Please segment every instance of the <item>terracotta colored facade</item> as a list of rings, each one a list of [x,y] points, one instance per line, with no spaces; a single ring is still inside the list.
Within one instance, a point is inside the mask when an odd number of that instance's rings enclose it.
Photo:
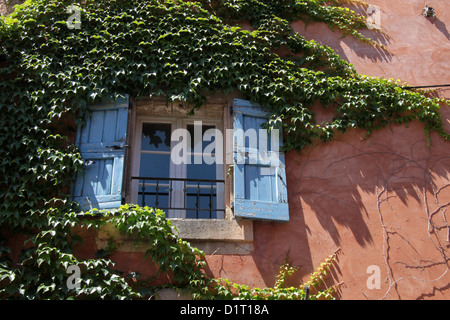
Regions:
[[[450,298],[448,265],[449,231],[446,217],[450,199],[450,149],[448,143],[433,135],[428,148],[421,124],[415,123],[406,128],[401,126],[393,127],[377,132],[370,139],[364,140],[364,133],[356,130],[339,137],[333,143],[312,147],[299,155],[290,153],[287,158],[288,185],[292,211],[292,223],[298,225],[290,230],[260,225],[256,225],[256,234],[273,233],[272,229],[290,235],[292,256],[306,274],[337,248],[341,249],[333,275],[336,283],[343,282],[340,293],[341,299],[446,299]],[[300,33],[330,46],[355,66],[359,73],[378,77],[399,79],[415,86],[449,84],[450,33],[450,11],[444,3],[435,1],[428,2],[435,10],[437,18],[427,18],[422,15],[423,1],[369,1],[368,2],[379,7],[381,28],[389,37],[379,36],[391,53],[375,49],[348,38],[339,39],[330,33],[325,25],[311,25],[305,30],[300,23],[293,26]],[[374,272],[367,268],[373,265],[378,266],[381,273],[381,289],[368,289],[367,280]],[[447,131],[450,131],[450,108],[444,105],[441,112]],[[450,99],[450,90],[438,89],[439,96]],[[318,109],[319,115],[329,116]]]
[[[340,284],[338,295],[339,299],[448,299],[450,295],[450,275],[447,264],[450,228],[446,217],[450,201],[450,144],[433,134],[428,147],[421,123],[412,123],[409,127],[395,126],[374,133],[372,137],[364,140],[365,132],[354,130],[339,136],[331,143],[315,145],[301,153],[289,152],[286,156],[286,163],[290,218],[288,223],[253,222],[253,250],[247,254],[207,254],[208,272],[214,276],[257,287],[272,286],[279,267],[288,255],[292,264],[300,268],[296,279],[291,279],[293,285],[307,278],[327,257],[338,250],[337,261],[333,268],[329,284]],[[367,30],[367,35],[377,38],[388,47],[389,53],[331,31],[325,24],[310,24],[306,30],[303,23],[292,23],[293,28],[306,37],[330,46],[354,66],[360,74],[399,79],[415,86],[449,84],[450,35],[445,22],[450,20],[450,11],[443,2],[428,3],[436,9],[437,18],[427,18],[422,15],[423,3],[417,0],[399,1],[372,0],[370,3],[379,7],[381,28],[389,37]],[[149,275],[148,264],[142,260],[142,253],[118,252],[112,258],[125,270],[139,271]],[[442,106],[442,113],[446,129],[450,132],[450,107]],[[319,106],[315,109],[319,121],[332,115]],[[439,89],[437,94],[450,99],[450,90]],[[376,287],[375,272],[379,271],[380,288]]]
[[[253,250],[247,254],[207,254],[208,271],[212,276],[227,278],[232,281],[257,287],[272,286],[279,268],[287,256],[292,264],[300,268],[296,279],[291,279],[292,285],[304,280],[330,255],[337,251],[337,260],[332,270],[329,284],[339,284],[338,299],[450,299],[450,275],[448,263],[450,252],[450,144],[433,134],[428,147],[421,124],[414,122],[407,127],[394,126],[374,133],[372,137],[364,140],[365,132],[356,129],[337,136],[332,143],[314,145],[300,153],[292,152],[286,153],[286,166],[290,219],[288,223],[253,222]],[[324,23],[309,24],[307,30],[301,22],[291,24],[293,28],[308,39],[313,39],[332,48],[353,65],[359,73],[378,77],[399,79],[415,86],[426,85],[450,84],[450,10],[445,1],[428,1],[436,10],[437,18],[427,18],[422,15],[423,1],[413,0],[403,1],[369,0],[371,4],[379,7],[381,28],[386,35],[365,31],[367,35],[378,39],[389,48],[387,52],[332,31]],[[156,270],[140,251],[125,250],[114,253],[110,258],[116,262],[119,269],[150,275]],[[93,257],[97,249],[96,234],[84,234],[85,244],[76,251],[82,256]],[[446,130],[450,133],[450,106],[442,106],[442,115]],[[315,109],[319,121],[332,116],[318,105]],[[371,287],[374,270],[380,270],[380,288]],[[450,88],[437,90],[439,95],[450,99]]]
[[[433,134],[428,148],[421,124],[414,123],[408,127],[398,126],[375,132],[371,138],[364,140],[365,132],[354,130],[336,138],[332,143],[315,145],[299,155],[293,152],[287,154],[287,171],[291,221],[284,225],[255,223],[255,252],[245,263],[237,259],[242,264],[253,265],[254,285],[273,284],[273,275],[288,252],[294,265],[300,266],[300,273],[306,278],[325,258],[339,248],[338,259],[332,274],[334,283],[341,283],[339,294],[340,299],[449,299],[450,277],[448,264],[449,232],[446,216],[450,202],[450,149],[448,143]],[[436,10],[436,18],[427,18],[422,15],[423,1],[398,1],[372,0],[367,3],[379,6],[381,28],[388,36],[379,35],[378,39],[389,49],[388,53],[347,37],[341,39],[324,24],[309,24],[306,31],[302,22],[292,24],[293,28],[308,39],[314,39],[331,47],[354,66],[359,73],[378,77],[399,79],[415,86],[450,84],[450,35],[449,31],[450,11],[444,3],[435,1],[427,3]],[[380,289],[369,289],[373,273],[369,266],[379,267],[381,278]],[[441,111],[447,132],[450,129],[450,108],[444,105]],[[332,116],[319,107],[316,110],[319,122]],[[450,99],[450,90],[438,89],[439,96]],[[367,35],[373,37],[373,32],[368,30]],[[225,267],[232,263],[221,262]]]
[[[432,133],[429,147],[421,124],[414,122],[407,127],[394,126],[374,133],[372,137],[365,139],[365,132],[356,129],[336,137],[332,143],[314,145],[300,153],[292,152],[286,153],[286,165],[290,218],[288,223],[253,222],[253,250],[247,254],[207,254],[208,271],[212,276],[227,278],[232,281],[257,287],[272,286],[280,266],[288,256],[293,265],[300,267],[297,277],[290,280],[294,285],[306,280],[325,258],[337,251],[337,260],[332,269],[329,284],[339,284],[338,299],[450,299],[450,274],[447,260],[450,253],[450,229],[447,218],[450,201],[450,145]],[[445,22],[450,20],[450,10],[443,2],[428,3],[436,9],[437,18],[427,18],[422,15],[423,3],[417,0],[401,1],[371,0],[370,3],[379,7],[381,28],[389,37],[367,31],[368,36],[376,37],[389,48],[388,53],[332,31],[324,24],[310,24],[306,30],[303,23],[292,23],[293,28],[309,39],[314,39],[333,48],[362,74],[399,79],[415,86],[424,85],[450,84],[450,35]],[[143,257],[143,253],[123,250],[110,256],[123,271],[135,271],[149,275],[156,270]],[[91,235],[80,252],[90,257],[96,250],[96,235]],[[450,107],[442,106],[442,113],[446,129],[450,132]],[[330,118],[332,114],[319,106],[315,108],[318,120]],[[450,99],[450,90],[439,89],[437,94]],[[380,288],[376,287],[376,271],[379,271]]]

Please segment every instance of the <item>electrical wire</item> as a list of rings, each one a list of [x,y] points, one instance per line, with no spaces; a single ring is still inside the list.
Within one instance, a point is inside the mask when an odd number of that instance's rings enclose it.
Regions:
[[[450,84],[442,84],[440,85],[433,85],[417,86],[409,86],[403,88],[405,89],[413,89],[426,88],[443,87],[450,87]]]

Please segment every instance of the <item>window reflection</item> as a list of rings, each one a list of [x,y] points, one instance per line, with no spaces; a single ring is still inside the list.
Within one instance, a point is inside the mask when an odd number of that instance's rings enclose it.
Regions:
[[[142,129],[142,135],[141,150],[152,151],[170,151],[171,124],[151,123],[144,123]]]

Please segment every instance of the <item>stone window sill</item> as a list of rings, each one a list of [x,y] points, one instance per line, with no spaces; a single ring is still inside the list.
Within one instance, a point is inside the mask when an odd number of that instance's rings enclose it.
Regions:
[[[253,250],[253,222],[246,220],[230,220],[220,219],[214,220],[192,219],[170,219],[174,227],[177,229],[179,237],[189,242],[194,246],[208,254],[232,254],[241,255],[250,254]],[[105,249],[108,244],[108,239],[113,238],[117,244],[117,251],[136,252],[145,252],[150,244],[142,243],[136,246],[132,237],[121,235],[118,230],[111,225],[106,225],[99,230],[96,237],[96,242],[98,249]]]

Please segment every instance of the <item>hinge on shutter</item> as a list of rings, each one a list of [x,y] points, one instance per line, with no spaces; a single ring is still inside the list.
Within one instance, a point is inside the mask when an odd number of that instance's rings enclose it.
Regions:
[[[123,148],[127,148],[130,146],[128,145],[121,144],[119,145],[114,145],[106,146],[106,148],[108,148],[116,150],[122,150]]]
[[[113,149],[118,150],[122,149],[122,146],[118,145],[110,145],[112,146],[107,146],[105,147]]]

